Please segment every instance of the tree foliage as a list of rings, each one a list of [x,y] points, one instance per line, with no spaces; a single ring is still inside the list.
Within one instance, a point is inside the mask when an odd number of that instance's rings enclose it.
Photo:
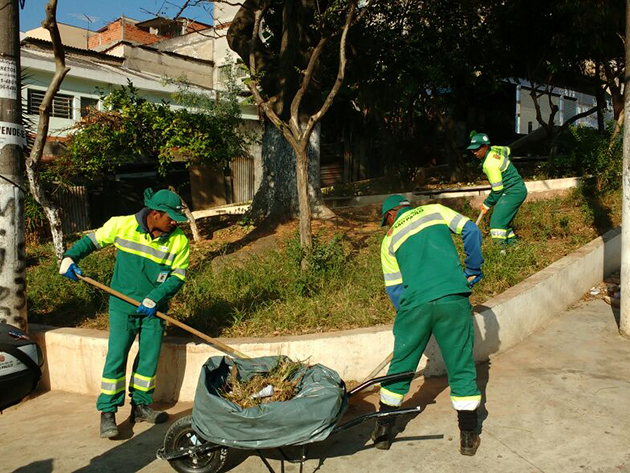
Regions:
[[[187,108],[176,108],[167,103],[154,103],[142,98],[132,83],[125,87],[113,91],[103,98],[104,111],[92,110],[74,126],[67,143],[67,153],[51,170],[57,179],[70,180],[76,177],[91,179],[104,172],[111,172],[123,164],[137,162],[154,162],[160,174],[164,175],[175,157],[182,156],[193,162],[208,164],[226,164],[233,158],[244,154],[248,136],[241,129],[242,121],[236,96],[230,93],[221,102],[193,92],[183,84],[174,101],[185,104]]]

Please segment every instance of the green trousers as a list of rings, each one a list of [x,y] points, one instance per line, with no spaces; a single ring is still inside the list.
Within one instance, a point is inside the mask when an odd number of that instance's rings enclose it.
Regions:
[[[448,380],[451,390],[451,399],[453,407],[458,410],[473,410],[477,408],[482,398],[476,382],[476,370],[473,357],[474,326],[468,297],[463,295],[450,295],[433,301],[412,307],[401,307],[396,316],[393,329],[395,339],[393,357],[387,374],[394,374],[416,370],[431,335],[435,337],[441,351],[447,370]],[[410,387],[411,378],[400,381],[383,383],[381,387],[380,400],[384,405],[399,406]]]
[[[491,238],[495,241],[508,242],[516,237],[512,228],[512,223],[520,207],[527,196],[527,190],[524,184],[521,186],[516,186],[507,190],[499,199],[493,210],[490,219],[490,232]]]
[[[164,322],[156,317],[137,316],[134,312],[130,312],[110,309],[110,326],[108,344],[108,348],[101,386],[101,393],[97,401],[97,410],[104,412],[116,412],[118,407],[124,404],[126,381],[126,368],[129,351],[136,337],[139,336],[139,349],[133,365],[133,371],[129,386],[129,391],[131,399],[134,404],[152,404],[155,387],[155,378],[160,351],[164,327]]]

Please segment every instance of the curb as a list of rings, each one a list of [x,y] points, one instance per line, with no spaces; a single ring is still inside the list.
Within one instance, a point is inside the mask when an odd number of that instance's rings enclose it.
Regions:
[[[467,197],[465,198],[484,196],[488,195],[491,189],[490,185],[480,185],[448,189],[438,189],[431,191],[410,192],[402,193],[413,205],[417,205],[424,201],[428,201]],[[578,187],[582,181],[582,178],[576,177],[568,178],[552,179],[540,181],[524,181],[529,193],[536,193],[557,190],[561,190]],[[330,208],[351,207],[378,204],[382,203],[390,194],[383,194],[381,195],[347,197],[336,197],[324,198],[324,200]]]
[[[447,199],[455,198],[484,196],[489,194],[491,187],[486,185],[444,189],[438,189],[430,191],[411,192],[401,193],[413,204],[418,204],[424,201]],[[529,193],[534,193],[573,188],[580,185],[582,178],[576,177],[536,181],[525,181]],[[353,207],[382,203],[390,194],[347,197],[325,197],[324,201],[330,208]],[[195,219],[223,215],[242,215],[249,210],[251,203],[244,203],[240,204],[232,204],[191,212]]]
[[[475,307],[475,360],[481,363],[514,346],[582,297],[584,293],[620,267],[621,229],[617,227],[499,295]],[[386,325],[352,330],[300,336],[262,338],[220,339],[225,343],[253,357],[282,354],[298,360],[309,359],[311,363],[321,363],[337,371],[344,380],[362,379],[390,353],[393,346],[392,325]],[[46,362],[42,383],[44,388],[98,396],[101,374],[107,348],[107,332],[96,330],[52,327],[32,324],[30,333],[44,351]],[[155,401],[193,401],[200,368],[208,357],[221,354],[207,345],[167,336],[164,341],[158,369],[158,383],[155,394]],[[418,367],[427,377],[445,373],[444,363],[435,342],[432,338]],[[127,371],[128,377],[137,351],[136,341],[130,353]]]

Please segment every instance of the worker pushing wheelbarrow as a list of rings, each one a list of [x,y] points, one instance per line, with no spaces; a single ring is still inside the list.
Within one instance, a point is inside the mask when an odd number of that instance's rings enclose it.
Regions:
[[[300,473],[307,457],[308,444],[320,441],[370,419],[419,413],[419,407],[384,413],[376,412],[365,414],[339,425],[348,404],[348,399],[358,392],[377,383],[413,377],[413,372],[371,379],[348,391],[343,381],[335,371],[319,364],[311,366],[302,365],[291,377],[298,382],[295,396],[287,401],[267,403],[245,408],[225,398],[234,372],[243,381],[249,381],[253,376],[268,373],[287,358],[272,356],[249,359],[234,359],[219,356],[210,358],[202,367],[191,416],[181,418],[170,427],[165,437],[163,447],[158,450],[157,457],[168,461],[175,470],[184,473],[211,473],[219,471],[225,463],[230,449],[255,450],[270,472],[275,472],[262,453],[262,449],[278,449],[286,461],[300,464]],[[282,449],[288,446],[301,446],[301,456],[297,459],[291,459]]]

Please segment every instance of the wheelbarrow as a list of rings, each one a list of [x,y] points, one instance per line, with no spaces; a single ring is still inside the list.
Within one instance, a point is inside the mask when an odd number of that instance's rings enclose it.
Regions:
[[[367,379],[357,386],[349,390],[336,372],[321,365],[305,368],[308,372],[302,373],[297,395],[289,401],[268,403],[263,406],[282,406],[277,410],[253,408],[242,410],[235,405],[222,407],[222,411],[234,413],[235,420],[246,421],[248,429],[255,430],[256,424],[266,425],[270,421],[277,429],[265,438],[258,438],[254,441],[231,438],[223,432],[221,422],[212,423],[212,413],[221,410],[214,408],[225,403],[218,390],[208,390],[210,383],[207,375],[225,374],[228,364],[251,362],[252,369],[262,372],[268,368],[269,359],[278,360],[278,357],[251,358],[235,349],[192,328],[158,311],[157,316],[201,338],[216,349],[232,357],[211,357],[203,366],[195,397],[195,403],[192,415],[181,418],[170,426],[165,436],[163,445],[156,453],[158,459],[167,460],[174,469],[182,473],[216,473],[224,466],[230,449],[254,450],[271,473],[276,473],[263,455],[262,450],[276,449],[281,453],[283,460],[293,463],[299,463],[301,473],[307,457],[308,446],[349,429],[372,419],[416,414],[420,412],[420,407],[384,412],[373,412],[361,415],[343,424],[339,424],[350,398],[357,393],[375,384],[414,377],[415,371]],[[138,307],[139,302],[88,277],[78,276],[81,280]],[[328,401],[320,404],[319,411],[299,403],[306,398]],[[290,446],[301,447],[300,458],[290,458],[282,448]],[[301,421],[307,419],[310,423],[299,422],[300,435],[291,435],[291,426],[284,426],[285,421],[289,424],[297,419]],[[297,406],[292,415],[286,417],[276,415],[291,412],[292,406]],[[318,423],[317,412],[326,420]],[[316,380],[312,385],[306,386],[307,379]],[[272,413],[265,417],[267,410]],[[218,377],[222,383],[226,380]],[[320,381],[326,379],[327,384]]]
[[[308,372],[298,384],[296,397],[287,401],[270,403],[244,409],[223,398],[221,388],[230,372],[230,366],[238,361],[224,357],[212,357],[203,366],[197,389],[192,415],[181,418],[171,425],[165,436],[163,446],[155,453],[158,459],[167,460],[174,469],[181,473],[216,473],[223,467],[231,450],[235,449],[255,451],[270,473],[275,473],[262,451],[277,450],[283,461],[300,464],[299,471],[302,473],[309,446],[370,420],[420,413],[419,407],[386,412],[372,412],[358,416],[344,423],[340,422],[349,400],[357,393],[375,384],[413,377],[415,372],[409,372],[370,379],[349,390],[336,372],[321,365],[305,368]],[[286,447],[298,447],[301,451],[298,458],[291,458],[286,451]],[[276,357],[261,357],[246,361],[263,365]]]

